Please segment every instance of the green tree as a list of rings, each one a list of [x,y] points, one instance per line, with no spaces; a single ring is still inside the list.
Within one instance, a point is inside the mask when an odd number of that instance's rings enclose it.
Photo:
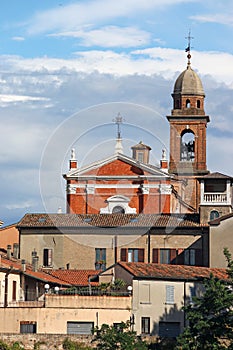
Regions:
[[[122,322],[116,326],[110,326],[106,324],[103,324],[100,329],[96,328],[94,332],[95,336],[94,340],[97,344],[95,349],[102,350],[146,350],[147,346],[145,342],[140,339],[136,334],[136,332],[132,331],[129,322]]]
[[[212,350],[219,350],[226,349],[233,350],[233,263],[229,252],[225,247],[224,252],[228,265],[227,274],[228,272],[228,280],[220,280],[216,278],[211,274],[210,277],[204,280],[204,294],[200,297],[193,298],[193,303],[185,307],[184,310],[189,324],[181,335],[179,335],[177,349],[188,350],[196,349],[203,350],[207,349]]]

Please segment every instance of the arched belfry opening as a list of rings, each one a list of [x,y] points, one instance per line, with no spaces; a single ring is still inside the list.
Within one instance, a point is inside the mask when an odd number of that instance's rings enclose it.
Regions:
[[[190,108],[191,106],[191,104],[190,99],[186,99],[186,108]]]
[[[181,138],[180,155],[180,160],[183,161],[194,162],[195,160],[195,136],[193,132],[189,128],[188,130],[184,130],[181,134]]]

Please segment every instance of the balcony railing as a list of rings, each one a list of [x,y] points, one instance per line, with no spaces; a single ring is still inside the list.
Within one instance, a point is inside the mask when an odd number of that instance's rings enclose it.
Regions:
[[[216,193],[204,193],[203,203],[216,203],[227,204],[228,202],[228,198],[227,193],[220,193],[214,192]]]

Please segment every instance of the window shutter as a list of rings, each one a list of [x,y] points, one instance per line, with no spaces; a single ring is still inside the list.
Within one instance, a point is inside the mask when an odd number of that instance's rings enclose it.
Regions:
[[[127,261],[126,256],[127,258],[127,249],[125,248],[121,248],[121,261],[126,262]]]
[[[170,263],[172,264],[176,264],[176,258],[177,254],[176,253],[176,249],[170,249]]]
[[[159,252],[158,248],[154,248],[152,251],[152,262],[154,263],[158,263],[159,259]]]
[[[166,304],[174,304],[174,286],[170,285],[166,285]]]
[[[106,248],[102,248],[102,260],[106,261]]]
[[[97,248],[95,250],[95,260],[96,262],[100,260],[100,250],[101,249]]]
[[[144,249],[138,249],[138,262],[144,262]]]

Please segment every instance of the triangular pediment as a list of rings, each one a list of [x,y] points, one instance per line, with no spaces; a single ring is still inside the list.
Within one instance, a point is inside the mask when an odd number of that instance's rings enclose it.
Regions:
[[[95,162],[78,169],[71,169],[68,173],[63,175],[65,179],[77,178],[75,177],[106,176],[110,177],[119,176],[150,176],[167,179],[171,177],[159,168],[153,165],[141,163],[132,158],[119,153],[112,156]]]

